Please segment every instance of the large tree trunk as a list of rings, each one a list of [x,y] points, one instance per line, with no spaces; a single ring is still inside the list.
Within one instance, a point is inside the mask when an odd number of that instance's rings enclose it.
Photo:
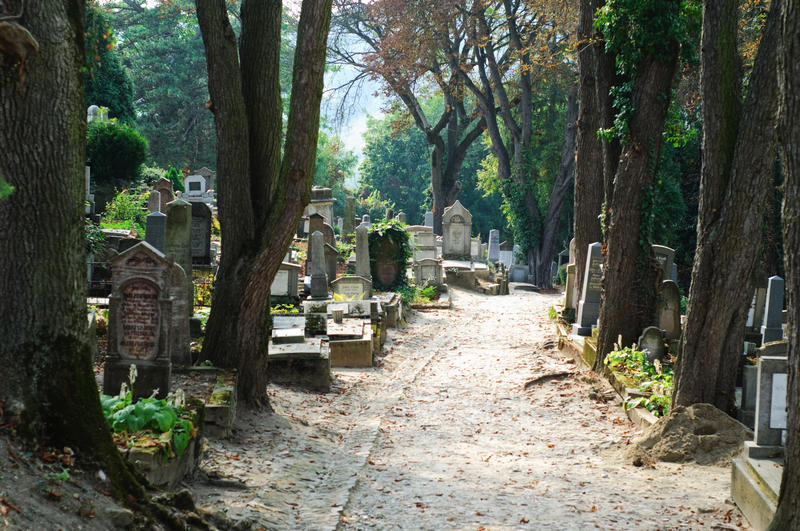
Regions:
[[[703,71],[702,75],[704,110],[703,162],[696,251],[693,266],[686,325],[681,338],[681,354],[678,359],[673,405],[688,405],[700,402],[712,403],[728,413],[733,411],[736,372],[742,351],[744,315],[752,296],[753,275],[760,257],[764,212],[767,206],[774,162],[775,132],[778,94],[775,74],[778,37],[778,12],[780,0],[773,1],[750,80],[744,105],[739,112],[739,76],[736,63],[736,1],[728,0],[724,4],[708,1],[705,6],[703,36]]]
[[[28,4],[20,23],[30,31],[31,37],[18,25],[16,36],[6,25],[4,37],[15,40],[30,51],[21,71],[5,66],[0,81],[0,175],[14,187],[12,195],[0,200],[0,340],[0,402],[5,422],[15,425],[21,434],[45,444],[73,447],[83,464],[95,463],[109,473],[117,498],[143,497],[143,490],[133,478],[112,441],[110,432],[101,410],[88,341],[85,295],[86,267],[84,224],[84,173],[86,110],[81,69],[84,65],[84,3],[79,0],[62,1],[44,0]],[[33,49],[33,39],[38,41],[38,54]],[[21,72],[28,74],[23,84]]]
[[[577,298],[580,299],[588,246],[589,244],[602,241],[602,232],[599,218],[602,209],[604,188],[603,183],[603,153],[602,144],[598,134],[600,127],[600,117],[599,102],[597,98],[597,56],[604,54],[602,42],[597,39],[593,25],[594,13],[603,4],[602,0],[581,0],[579,10],[579,20],[577,44],[578,48],[579,83],[579,108],[577,126],[577,150],[574,177],[574,221],[575,255],[569,260],[576,265],[576,281]]]
[[[607,249],[604,262],[603,293],[598,327],[599,332],[594,370],[603,371],[605,355],[610,352],[621,334],[624,346],[635,342],[643,328],[651,324],[654,314],[658,278],[649,247],[643,240],[643,206],[655,180],[655,168],[661,145],[662,133],[670,98],[671,85],[676,68],[679,49],[678,43],[673,41],[662,56],[647,55],[639,66],[639,75],[634,82],[631,104],[635,110],[629,121],[629,131],[614,181],[613,197],[605,199],[611,210],[608,214]]]
[[[270,286],[290,243],[303,209],[309,200],[315,159],[327,35],[331,16],[331,0],[306,0],[302,5],[298,30],[290,108],[282,159],[280,147],[282,111],[278,81],[281,16],[281,4],[244,0],[241,12],[242,34],[238,52],[223,0],[196,0],[197,12],[205,46],[209,75],[209,87],[217,132],[218,150],[218,197],[224,250],[205,338],[203,356],[219,366],[239,369],[238,393],[241,399],[254,406],[266,405],[267,361]]]
[[[780,50],[778,73],[781,108],[780,139],[785,170],[783,212],[784,265],[786,278],[788,319],[787,333],[789,341],[788,417],[786,453],[777,510],[769,529],[775,531],[800,528],[800,200],[800,108],[800,64],[797,60],[800,49],[800,6],[795,2],[784,1],[781,7],[782,44]]]

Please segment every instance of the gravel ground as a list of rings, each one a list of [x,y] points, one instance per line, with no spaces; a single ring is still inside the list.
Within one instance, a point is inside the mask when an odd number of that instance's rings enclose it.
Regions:
[[[325,395],[272,386],[269,391],[275,414],[241,411],[232,440],[210,442],[202,466],[208,477],[193,484],[198,503],[266,529],[726,529],[750,529],[745,520],[730,500],[730,468],[666,463],[635,467],[621,453],[638,431],[628,420],[610,386],[559,353],[547,311],[559,296],[530,293],[493,298],[455,289],[454,309],[413,314],[405,329],[391,332],[378,367],[366,370],[335,370],[335,390]]]

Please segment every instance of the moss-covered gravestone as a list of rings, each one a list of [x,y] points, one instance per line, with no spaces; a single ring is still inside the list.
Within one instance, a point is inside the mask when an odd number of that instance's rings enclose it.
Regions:
[[[403,225],[396,220],[389,220],[372,225],[369,230],[369,245],[370,267],[373,285],[377,290],[389,290],[406,285],[406,272],[412,252],[409,236]]]

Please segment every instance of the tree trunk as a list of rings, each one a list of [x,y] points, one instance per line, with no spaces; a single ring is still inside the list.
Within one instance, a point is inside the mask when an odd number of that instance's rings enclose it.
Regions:
[[[588,245],[603,240],[599,217],[601,213],[603,201],[603,153],[602,144],[598,134],[600,127],[600,117],[599,102],[597,98],[597,56],[604,53],[602,43],[597,40],[593,25],[594,13],[603,4],[602,0],[581,0],[579,10],[579,20],[577,44],[578,48],[579,83],[579,106],[577,126],[577,149],[574,180],[574,232],[576,256],[570,258],[571,263],[576,264],[576,300],[580,300]]]
[[[773,170],[778,93],[775,73],[779,26],[778,19],[779,0],[773,2],[762,37],[743,108],[738,111],[739,77],[735,71],[736,2],[728,0],[723,9],[718,2],[707,2],[703,21],[703,85],[704,117],[703,162],[696,248],[693,266],[686,325],[682,334],[681,351],[675,371],[674,405],[688,405],[700,402],[711,403],[729,413],[733,411],[736,370],[742,351],[744,314],[752,297],[753,274],[759,261],[765,209],[767,205]]]
[[[308,0],[303,3],[298,27],[291,100],[282,159],[279,132],[282,127],[282,108],[278,83],[281,13],[280,4],[244,0],[241,12],[242,34],[238,52],[223,0],[196,0],[197,12],[205,47],[209,76],[209,87],[217,132],[219,181],[218,192],[220,219],[224,248],[203,348],[203,356],[219,366],[239,369],[238,393],[241,399],[253,406],[266,405],[267,361],[270,285],[288,248],[304,207],[309,201],[316,151],[326,43],[331,13],[331,0]]]
[[[678,43],[673,41],[662,57],[647,55],[639,66],[639,75],[634,82],[631,103],[634,111],[629,121],[629,130],[614,181],[613,197],[605,199],[610,208],[606,237],[607,249],[604,262],[603,291],[598,327],[597,355],[594,366],[595,370],[602,371],[606,354],[611,352],[620,335],[625,346],[637,340],[642,329],[652,323],[657,292],[657,267],[651,257],[651,251],[643,234],[647,229],[647,219],[643,220],[643,210],[649,206],[655,175],[655,169],[660,150],[663,128],[670,99],[671,84],[676,68],[679,49]]]
[[[77,0],[64,1],[44,0],[28,5],[14,36],[7,25],[2,31],[29,51],[23,68],[3,67],[0,83],[0,173],[14,188],[12,195],[0,200],[0,309],[0,364],[4,368],[0,386],[3,421],[15,425],[21,434],[44,444],[73,448],[82,464],[95,464],[109,473],[117,499],[140,498],[145,494],[118,453],[101,410],[88,341],[85,297],[86,263],[83,210],[86,118],[82,69],[84,65],[84,2]],[[37,54],[33,39],[39,42]]]
[[[786,453],[777,510],[769,529],[773,531],[800,528],[800,410],[799,406],[800,388],[800,200],[800,98],[800,64],[796,61],[800,50],[800,7],[794,2],[783,2],[781,8],[782,43],[780,49],[778,72],[781,108],[780,139],[785,170],[783,212],[784,265],[786,278],[788,319],[787,333],[789,342],[788,416]]]

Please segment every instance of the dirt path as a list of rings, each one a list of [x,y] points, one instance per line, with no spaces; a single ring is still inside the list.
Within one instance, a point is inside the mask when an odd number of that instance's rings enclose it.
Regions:
[[[619,457],[619,449],[638,433],[626,418],[608,385],[592,377],[558,352],[547,311],[557,297],[535,294],[489,297],[458,290],[454,310],[415,314],[406,329],[390,334],[381,367],[368,370],[336,370],[336,393],[317,395],[276,387],[269,388],[276,414],[241,413],[233,440],[211,442],[203,465],[213,479],[192,485],[198,494],[198,502],[268,529],[748,529],[740,513],[729,501],[730,469],[726,468],[662,464],[638,468]],[[537,376],[558,375],[531,383]]]

